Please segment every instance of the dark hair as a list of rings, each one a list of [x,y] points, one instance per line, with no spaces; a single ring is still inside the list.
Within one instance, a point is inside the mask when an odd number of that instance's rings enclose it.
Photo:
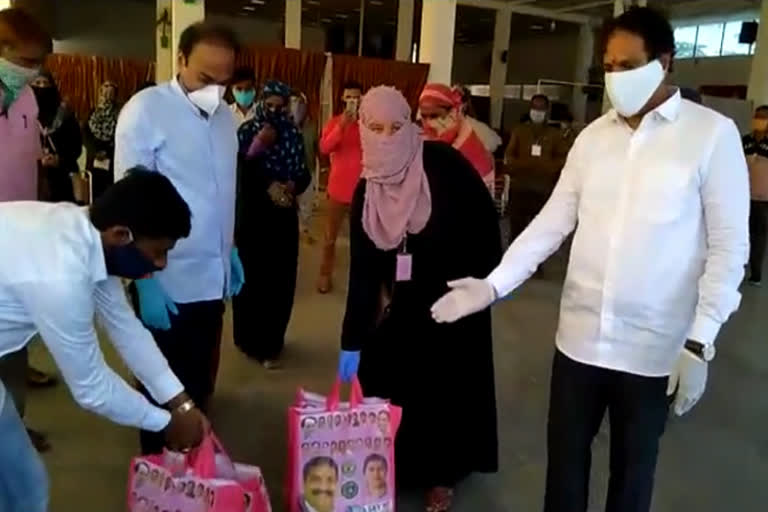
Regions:
[[[631,8],[618,17],[608,21],[604,27],[602,48],[605,52],[608,41],[616,31],[625,31],[637,35],[643,39],[649,61],[657,59],[662,55],[669,54],[674,56],[675,50],[674,30],[665,15],[656,9],[636,6]]]
[[[755,113],[760,112],[768,112],[768,105],[760,105],[762,106],[758,106],[755,110]]]
[[[345,82],[344,82],[342,87],[342,91],[345,90],[357,89],[358,90],[363,91],[363,86],[358,82],[353,80],[349,80]]]
[[[377,454],[371,454],[365,459],[363,469],[364,474],[369,464],[375,462],[380,462],[384,467],[385,471],[388,470],[388,463],[385,457],[381,455]]]
[[[180,37],[178,50],[183,55],[185,59],[188,59],[195,47],[202,42],[208,42],[230,48],[237,54],[240,49],[240,44],[236,35],[229,27],[219,24],[202,21],[185,28]]]
[[[41,47],[47,54],[53,51],[53,45],[51,37],[48,33],[36,19],[21,8],[9,8],[0,10],[0,45],[5,44],[12,44],[16,41],[35,44]]]
[[[247,66],[243,66],[235,69],[231,81],[232,84],[245,81],[249,81],[256,82],[255,72],[253,68]]]
[[[320,456],[312,459],[304,466],[303,473],[303,478],[305,482],[308,477],[310,472],[315,468],[323,466],[329,466],[334,470],[337,480],[339,475],[339,469],[337,464],[332,458],[324,456]]]
[[[189,236],[191,229],[191,213],[187,204],[167,177],[139,166],[127,171],[126,176],[107,189],[90,207],[90,216],[93,224],[100,232],[115,226],[124,226],[130,229],[136,238],[165,239],[177,240]]]
[[[544,100],[548,106],[550,104],[550,100],[547,95],[540,93],[535,93],[531,98],[531,103],[536,100],[539,99]]]
[[[696,89],[689,87],[681,87],[680,90],[681,97],[699,104],[702,104],[702,97],[700,93]]]

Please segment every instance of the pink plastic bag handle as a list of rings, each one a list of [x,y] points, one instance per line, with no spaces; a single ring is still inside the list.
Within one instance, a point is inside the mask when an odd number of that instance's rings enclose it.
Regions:
[[[216,454],[219,453],[225,457],[234,470],[234,464],[219,440],[212,431],[203,440],[199,447],[189,452],[186,456],[186,463],[188,468],[192,469],[195,475],[199,477],[208,479],[216,477]]]
[[[337,376],[331,391],[327,398],[327,411],[336,411],[338,408],[340,403],[341,385],[342,385],[341,378]],[[356,375],[352,381],[350,395],[350,405],[352,409],[356,408],[363,402],[363,393],[361,385]]]

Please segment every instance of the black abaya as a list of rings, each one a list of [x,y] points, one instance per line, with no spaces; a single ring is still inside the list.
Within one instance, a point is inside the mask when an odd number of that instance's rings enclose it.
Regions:
[[[425,488],[440,486],[452,487],[471,472],[496,472],[498,463],[494,374],[490,310],[486,310],[450,325],[434,323],[429,309],[447,290],[447,281],[469,276],[484,278],[501,260],[501,245],[496,210],[484,184],[469,162],[456,150],[445,144],[427,142],[424,147],[424,166],[430,186],[432,201],[432,216],[423,232],[407,237],[407,250],[413,257],[412,281],[394,283],[397,251],[383,251],[376,248],[363,229],[362,214],[365,195],[365,181],[359,185],[353,201],[351,215],[351,256],[350,283],[342,336],[342,349],[362,351],[359,375],[365,395],[386,398],[403,407],[403,421],[395,443],[398,478],[403,485]]]

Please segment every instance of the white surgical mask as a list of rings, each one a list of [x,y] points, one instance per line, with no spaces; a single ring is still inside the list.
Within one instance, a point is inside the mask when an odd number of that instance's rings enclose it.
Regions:
[[[632,70],[616,72],[605,72],[605,79],[606,92],[615,110],[624,117],[630,117],[638,113],[647,103],[663,81],[665,72],[659,60],[655,60],[645,65]]]
[[[211,84],[190,93],[188,95],[189,100],[199,108],[210,116],[212,116],[220,105],[226,90],[224,86],[215,84]]]
[[[529,113],[530,118],[533,123],[538,124],[543,124],[546,119],[546,115],[547,115],[546,111],[538,110],[531,109]]]

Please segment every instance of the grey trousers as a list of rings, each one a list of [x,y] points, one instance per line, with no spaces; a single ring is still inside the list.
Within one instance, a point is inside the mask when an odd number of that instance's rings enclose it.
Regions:
[[[0,357],[0,379],[12,397],[20,417],[24,417],[26,406],[28,351],[27,345],[23,349]]]

